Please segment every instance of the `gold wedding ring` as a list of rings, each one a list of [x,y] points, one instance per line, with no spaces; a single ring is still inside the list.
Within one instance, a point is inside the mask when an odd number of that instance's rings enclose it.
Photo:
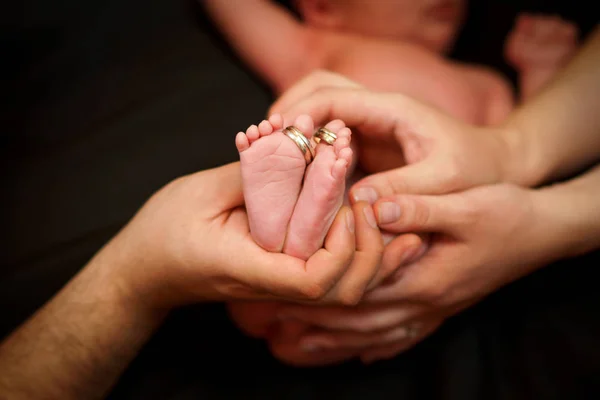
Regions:
[[[337,135],[329,129],[322,127],[317,130],[313,137],[316,143],[320,143],[322,139],[325,143],[326,143],[332,146],[337,138]]]
[[[302,152],[304,156],[307,165],[311,163],[315,156],[315,153],[310,142],[299,129],[294,126],[287,126],[282,132],[294,142]]]
[[[294,126],[289,126],[282,131],[288,137],[294,141],[304,156],[304,160],[306,161],[306,165],[310,164],[315,156],[315,151],[310,143],[302,131]]]

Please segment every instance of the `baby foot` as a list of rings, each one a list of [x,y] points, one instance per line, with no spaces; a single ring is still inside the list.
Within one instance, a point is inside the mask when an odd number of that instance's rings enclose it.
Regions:
[[[303,187],[292,215],[284,247],[284,253],[306,260],[313,254],[322,247],[325,237],[344,199],[346,172],[352,161],[352,151],[350,147],[350,140],[351,132],[340,119],[327,124],[326,128],[336,133],[337,139],[332,146],[322,142],[317,145],[315,158],[307,169]]]
[[[306,162],[303,154],[296,144],[281,132],[283,125],[283,118],[279,115],[274,115],[267,121],[263,121],[257,126],[251,125],[245,133],[241,132],[236,136],[236,145],[240,154],[244,195],[252,238],[263,248],[272,252],[282,252],[288,226],[299,195],[306,167]],[[309,116],[299,116],[293,124],[303,132],[312,132],[314,128],[312,120]]]
[[[577,49],[577,41],[578,31],[576,25],[555,16],[534,16],[523,14],[518,17],[515,27],[508,36],[505,46],[505,55],[508,61],[516,68],[520,75],[521,89],[525,98],[534,94],[542,88],[555,74],[559,70],[569,62]]]

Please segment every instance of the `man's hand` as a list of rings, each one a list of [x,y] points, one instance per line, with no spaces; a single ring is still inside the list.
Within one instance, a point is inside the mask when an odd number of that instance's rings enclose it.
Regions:
[[[372,211],[368,203],[355,204],[352,211],[347,206],[340,210],[325,240],[325,246],[305,262],[287,255],[270,253],[257,246],[250,236],[247,217],[242,207],[243,199],[239,163],[177,179],[156,193],[121,232],[110,242],[52,299],[33,316],[0,344],[0,398],[20,399],[57,398],[63,399],[102,398],[123,370],[170,310],[174,306],[207,300],[267,298],[314,303],[356,304],[362,297],[370,282],[377,276],[383,248],[381,232],[367,221],[365,210]]]
[[[288,255],[268,252],[258,246],[250,236],[247,217],[244,209],[239,164],[235,163],[219,168],[185,177],[173,182],[157,193],[141,210],[115,241],[125,248],[135,261],[127,272],[147,300],[166,307],[204,300],[261,299],[354,304],[360,300],[367,286],[377,273],[383,250],[381,235],[378,229],[369,225],[363,211],[369,205],[365,203],[353,205],[354,212],[345,206],[340,210],[326,238],[324,247],[305,262]]]

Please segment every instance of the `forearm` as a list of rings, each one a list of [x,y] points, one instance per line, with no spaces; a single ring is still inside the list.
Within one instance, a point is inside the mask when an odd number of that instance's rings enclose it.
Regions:
[[[309,59],[309,54],[306,46],[307,32],[300,23],[290,12],[271,0],[200,0],[205,6],[207,11],[221,31],[243,60],[274,88],[278,92],[283,90],[307,72],[305,65]]]
[[[21,399],[86,399],[103,398],[125,368],[160,323],[165,315],[161,312],[150,312],[136,296],[123,278],[122,269],[129,267],[119,261],[120,253],[109,244],[71,281],[49,302],[0,344],[0,398]]]
[[[567,258],[583,254],[600,248],[600,208],[597,201],[600,197],[600,164],[586,173],[572,180],[534,191],[532,201],[536,210],[539,236],[544,238],[544,247],[553,259]]]
[[[514,112],[505,125],[506,138],[510,149],[507,165],[507,180],[527,186],[535,186],[551,180],[566,177],[593,163],[600,158],[600,100],[598,96],[600,87],[600,29],[596,29],[575,59],[566,68],[545,90]]]

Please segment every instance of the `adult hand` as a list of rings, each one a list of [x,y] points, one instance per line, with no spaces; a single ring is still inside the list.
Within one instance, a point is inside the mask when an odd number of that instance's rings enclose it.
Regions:
[[[228,304],[230,317],[243,332],[252,337],[266,340],[273,355],[281,361],[298,366],[320,366],[338,363],[360,357],[366,363],[379,359],[389,358],[415,345],[437,329],[445,319],[445,315],[426,315],[408,325],[401,319],[403,315],[396,310],[396,304],[361,304],[353,308],[333,307],[307,307],[305,312],[318,314],[313,323],[306,322],[287,316],[289,305],[281,302],[234,302]],[[338,324],[323,320],[327,318],[336,318],[341,317],[339,324],[344,329],[327,328]],[[403,323],[394,325],[390,317]],[[302,307],[299,315],[304,315]]]
[[[240,168],[238,163],[177,179],[156,193],[118,235],[111,241],[49,301],[0,344],[0,398],[58,398],[65,399],[98,398],[104,396],[126,366],[161,323],[170,309],[178,305],[205,300],[244,298],[270,298],[311,302],[356,303],[377,271],[383,245],[371,207],[366,203],[353,205],[356,216],[346,206],[340,210],[325,240],[325,246],[305,262],[286,255],[267,252],[254,243],[249,232],[247,217],[242,207],[243,201]]]
[[[368,293],[358,307],[310,307],[291,305],[282,306],[277,310],[279,318],[292,320],[311,326],[302,337],[296,338],[297,348],[322,349],[327,359],[329,352],[355,351],[366,361],[390,357],[410,347],[431,333],[447,317],[465,308],[502,286],[561,256],[557,251],[561,247],[562,234],[552,232],[552,218],[542,214],[540,205],[548,202],[533,199],[535,192],[506,184],[480,187],[460,193],[441,196],[397,196],[377,202],[375,208],[380,226],[392,232],[421,231],[434,233],[426,253],[418,260],[402,267],[391,279]],[[387,245],[393,248],[394,242]]]
[[[458,121],[434,109],[398,93],[380,93],[369,91],[345,78],[329,73],[320,72],[306,78],[290,89],[273,105],[271,112],[282,113],[287,120],[301,114],[308,114],[319,124],[331,119],[341,119],[356,132],[359,163],[368,172],[379,172],[358,182],[351,192],[353,198],[373,202],[379,197],[403,193],[426,194],[443,194],[466,189],[479,185],[508,181],[518,181],[518,159],[513,160],[512,154],[514,145],[511,141],[514,136],[504,129],[476,127]],[[392,171],[380,172],[393,167]],[[408,166],[399,169],[406,162]]]
[[[345,206],[340,210],[326,238],[324,248],[318,251],[306,262],[284,254],[269,253],[255,244],[249,233],[247,218],[243,205],[243,198],[239,163],[218,168],[181,178],[171,183],[154,195],[110,245],[114,251],[128,257],[130,268],[123,272],[147,302],[164,308],[204,300],[275,298],[280,300],[354,304],[360,300],[366,287],[378,271],[383,245],[379,230],[368,223],[364,211],[370,207],[365,203],[353,205],[354,212]]]

